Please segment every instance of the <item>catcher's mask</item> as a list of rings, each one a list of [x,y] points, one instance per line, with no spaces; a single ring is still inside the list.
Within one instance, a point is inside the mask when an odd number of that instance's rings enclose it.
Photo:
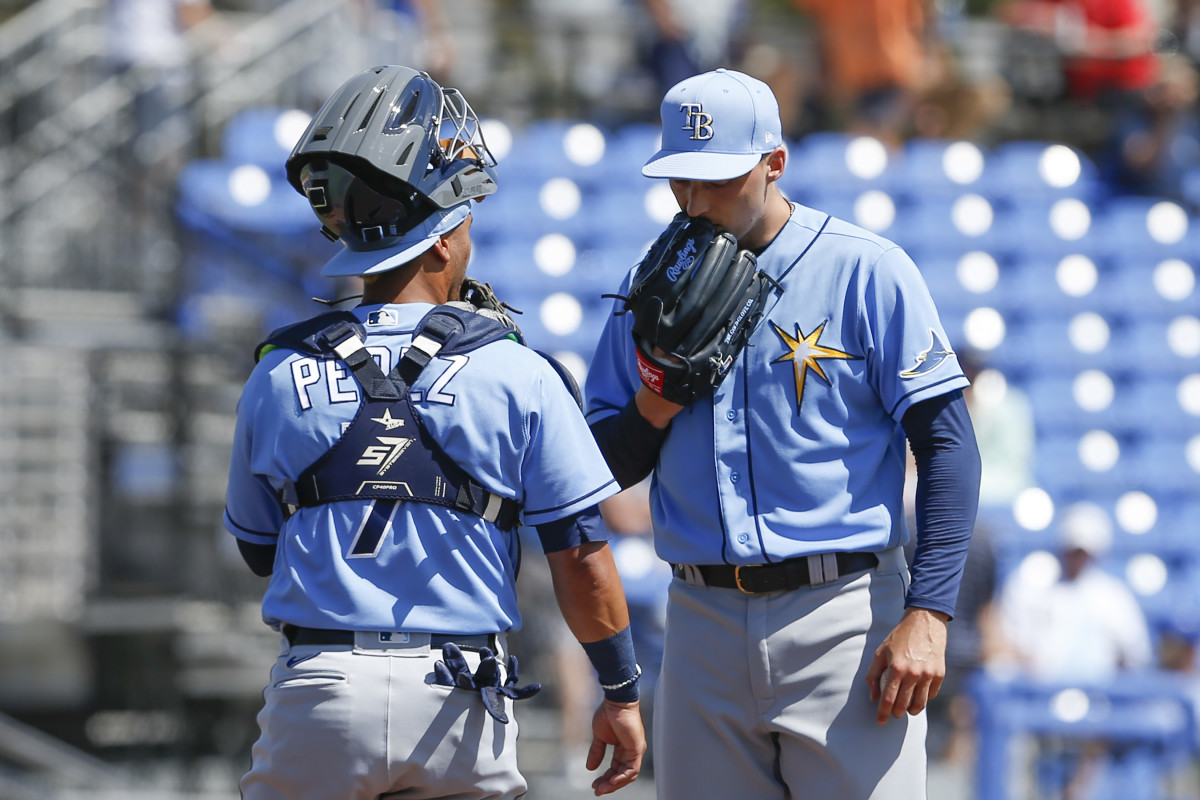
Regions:
[[[417,233],[422,239],[453,221],[458,224],[467,217],[466,203],[496,192],[495,159],[484,140],[478,117],[459,90],[441,87],[425,73],[403,66],[382,66],[366,70],[344,83],[317,112],[286,162],[288,182],[308,198],[329,239],[339,239],[353,251],[374,251],[402,246]]]

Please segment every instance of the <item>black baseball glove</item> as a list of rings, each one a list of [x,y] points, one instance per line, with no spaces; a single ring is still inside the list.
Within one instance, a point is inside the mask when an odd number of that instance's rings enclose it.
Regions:
[[[655,393],[674,403],[686,406],[711,393],[727,373],[761,317],[772,281],[758,269],[755,255],[739,249],[734,236],[717,230],[709,221],[679,214],[651,247],[635,273],[624,307],[632,316],[640,379]]]
[[[447,304],[477,313],[496,320],[514,331],[523,338],[519,328],[509,312],[518,314],[522,312],[499,300],[490,284],[481,282],[471,277],[464,277],[458,300],[452,301]]]

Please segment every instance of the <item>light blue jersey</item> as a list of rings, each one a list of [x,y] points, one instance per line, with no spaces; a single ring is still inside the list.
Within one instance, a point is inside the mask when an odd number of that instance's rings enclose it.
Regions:
[[[360,387],[343,363],[279,349],[266,354],[248,380],[239,403],[224,522],[231,534],[251,544],[277,545],[274,568],[262,605],[267,624],[366,631],[411,631],[460,634],[493,633],[519,628],[515,589],[517,530],[505,532],[481,517],[432,504],[399,501],[389,519],[374,519],[386,504],[357,500],[302,507],[285,520],[277,494],[336,443],[360,407]],[[522,504],[524,524],[537,526],[586,510],[618,489],[569,391],[551,366],[536,352],[508,339],[488,343],[468,353],[434,358],[412,386],[413,405],[431,435],[448,455],[488,491]],[[413,328],[433,306],[416,303],[357,307],[352,313],[365,325],[368,350],[387,374],[411,341]],[[367,553],[355,543],[366,525],[385,525],[378,547]],[[379,419],[380,435],[386,437],[395,420]]]
[[[674,564],[758,564],[829,551],[879,551],[907,542],[902,499],[905,470],[904,434],[899,422],[912,404],[968,386],[923,280],[911,259],[895,244],[819,211],[794,204],[790,220],[758,258],[759,266],[783,287],[770,295],[763,318],[733,369],[710,399],[701,400],[676,416],[660,452],[650,492],[657,553]],[[624,408],[640,386],[631,332],[632,314],[608,318],[586,383],[588,421],[595,422]],[[632,270],[620,293],[627,291]]]

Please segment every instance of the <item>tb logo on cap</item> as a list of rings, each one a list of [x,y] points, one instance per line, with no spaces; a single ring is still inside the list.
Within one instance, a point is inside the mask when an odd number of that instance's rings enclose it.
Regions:
[[[691,131],[690,140],[710,140],[713,136],[713,116],[703,111],[701,103],[682,103],[680,109],[684,115],[684,122],[683,129]]]

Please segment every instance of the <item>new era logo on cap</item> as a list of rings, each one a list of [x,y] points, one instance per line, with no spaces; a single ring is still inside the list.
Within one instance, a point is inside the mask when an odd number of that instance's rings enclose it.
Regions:
[[[642,171],[647,177],[713,181],[726,180],[743,175],[751,170],[764,154],[783,144],[778,104],[770,88],[764,83],[748,75],[731,70],[720,69],[685,79],[668,91],[662,103],[662,148],[648,160]]]

